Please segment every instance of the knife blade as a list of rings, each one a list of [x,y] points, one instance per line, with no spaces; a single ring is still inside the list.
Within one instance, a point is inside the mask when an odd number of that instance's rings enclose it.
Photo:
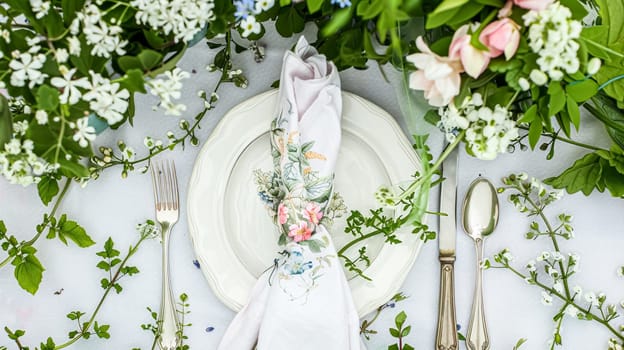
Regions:
[[[454,350],[458,349],[458,340],[456,326],[455,295],[454,288],[454,267],[456,248],[456,214],[458,149],[454,148],[448,155],[442,164],[442,173],[445,180],[441,183],[440,198],[440,212],[447,215],[440,215],[439,224],[439,243],[440,277],[440,285],[438,319],[436,337],[436,350]]]

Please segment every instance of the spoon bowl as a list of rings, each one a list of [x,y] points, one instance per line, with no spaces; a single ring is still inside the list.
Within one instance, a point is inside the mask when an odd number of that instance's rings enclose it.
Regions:
[[[498,223],[499,211],[499,207],[497,193],[493,185],[486,178],[478,177],[470,186],[463,203],[463,216],[462,220],[464,230],[475,242],[477,264],[475,269],[477,269],[473,304],[466,340],[467,347],[471,350],[488,350],[490,345],[485,316],[482,289],[482,278],[483,242],[486,237],[492,234]]]

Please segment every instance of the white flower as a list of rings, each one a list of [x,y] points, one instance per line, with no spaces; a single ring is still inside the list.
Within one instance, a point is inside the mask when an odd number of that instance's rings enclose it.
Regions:
[[[120,35],[123,31],[121,27],[109,24],[103,19],[103,15],[98,7],[94,4],[90,4],[85,6],[82,10],[76,14],[82,25],[82,32],[85,36],[86,42],[92,46],[91,54],[100,57],[108,58],[114,53],[118,55],[125,55],[124,47],[129,43],[124,40],[122,41]],[[72,23],[71,30],[77,30],[78,26]]]
[[[551,295],[544,291],[542,291],[542,297],[541,301],[543,305],[549,306],[552,305],[553,298]]]
[[[12,155],[16,155],[20,153],[21,151],[21,143],[19,139],[14,138],[5,144],[5,151]]]
[[[18,121],[13,123],[13,127],[14,133],[18,136],[23,136],[26,132],[28,128],[28,122],[25,120],[21,120],[23,121]]]
[[[60,96],[60,103],[74,105],[81,99],[82,93],[78,88],[82,88],[86,89],[90,87],[88,79],[84,77],[74,80],[72,80],[73,75],[76,73],[77,69],[75,68],[68,70],[61,67],[60,71],[62,72],[64,78],[56,77],[51,78],[51,85],[64,90]]]
[[[90,102],[90,106],[91,110],[106,120],[109,125],[113,125],[123,120],[124,114],[127,110],[129,105],[128,100],[130,96],[129,92],[125,89],[120,89],[120,83],[113,83],[108,79],[103,77],[99,74],[91,71],[92,82],[89,85],[89,91],[83,95],[83,99]]]
[[[565,312],[565,313],[572,317],[577,318],[579,314],[579,311],[574,305],[570,304],[566,307]]]
[[[490,160],[495,158],[500,153],[505,153],[510,143],[519,136],[515,121],[512,120],[512,115],[510,111],[498,105],[493,110],[486,106],[483,106],[483,101],[480,94],[476,93],[474,95],[466,99],[458,110],[452,103],[446,108],[441,108],[439,112],[441,119],[438,125],[446,135],[447,141],[453,142],[460,131],[465,129],[465,140],[467,144],[467,149],[471,154],[480,159]]]
[[[150,88],[150,93],[155,96],[159,97],[161,106],[165,109],[166,114],[171,115],[181,115],[182,112],[186,110],[186,106],[182,104],[175,104],[172,100],[181,98],[182,80],[189,78],[190,74],[176,67],[173,71],[168,71],[163,74],[165,79],[161,78],[153,79],[147,82],[147,84]]]
[[[533,260],[532,260],[527,263],[526,267],[529,272],[535,272],[536,270],[536,262]]]
[[[546,251],[544,251],[537,259],[537,261],[544,261],[549,259],[550,257],[550,253]]]
[[[595,293],[593,292],[587,292],[584,296],[585,301],[591,305],[594,306],[598,306],[598,299]]]
[[[60,64],[67,62],[67,61],[69,57],[69,52],[64,48],[60,48],[55,50],[55,57],[56,61]]]
[[[2,37],[7,44],[10,43],[10,31],[6,30],[8,29],[3,29],[1,30],[0,31],[0,37]]]
[[[38,124],[40,125],[44,125],[48,123],[48,115],[46,111],[42,110],[37,110],[37,112],[35,114],[35,118]]]
[[[75,36],[70,36],[72,37],[68,37],[67,41],[68,41],[69,52],[70,54],[75,56],[79,56],[81,52],[81,47],[80,40]]]
[[[213,11],[214,7],[214,0],[177,0],[173,1],[151,0],[132,0],[129,5],[137,9],[135,16],[137,24],[149,25],[153,29],[162,30],[166,35],[173,34],[175,40],[180,41],[187,42],[191,40],[205,28],[209,22],[216,18]]]
[[[76,125],[76,131],[73,136],[73,140],[77,142],[83,148],[88,146],[89,142],[95,140],[96,136],[94,127],[88,125],[88,117],[84,117],[77,120]]]
[[[587,72],[589,75],[593,75],[597,73],[600,70],[602,63],[600,59],[596,57],[595,57],[591,59],[590,59],[587,65]]]
[[[581,22],[572,19],[572,14],[569,8],[562,5],[558,2],[554,2],[545,9],[540,11],[529,11],[523,17],[525,25],[529,27],[528,36],[529,42],[529,46],[533,52],[537,53],[539,57],[536,61],[540,68],[539,70],[545,73],[553,80],[557,81],[563,78],[564,71],[569,74],[573,74],[579,70],[580,64],[577,53],[580,46],[576,39],[579,39],[582,28]]]
[[[438,107],[448,106],[452,99],[459,94],[461,81],[460,75],[463,71],[462,65],[459,59],[451,59],[448,57],[441,57],[431,51],[422,38],[418,37],[416,40],[416,45],[421,52],[406,56],[407,60],[414,64],[418,70],[410,74],[409,81],[409,86],[411,89],[424,91],[424,95],[430,105]]]
[[[523,91],[528,91],[530,88],[530,84],[528,80],[526,78],[522,77],[518,80],[518,83],[520,87]]]
[[[530,78],[536,85],[540,86],[544,85],[548,82],[548,78],[545,73],[539,70],[535,69],[533,69],[530,74]]]
[[[258,13],[269,10],[270,9],[274,6],[275,1],[273,0],[258,0],[255,5],[255,12]]]
[[[561,281],[558,281],[553,284],[553,288],[556,292],[561,293],[563,293],[564,287]]]
[[[579,285],[573,287],[573,292],[577,295],[581,295],[582,293],[582,289]]]
[[[31,0],[29,1],[36,18],[39,19],[43,18],[47,14],[49,10],[51,5],[49,1],[37,0]]]
[[[29,88],[32,88],[36,85],[42,84],[47,75],[40,72],[40,71],[47,58],[42,54],[34,55],[34,56],[29,53],[18,53],[16,57],[10,61],[9,66],[14,71],[11,75],[11,85],[18,87],[24,86],[26,81],[30,81]]]
[[[240,26],[243,30],[242,34],[240,34],[244,37],[247,37],[253,33],[257,34],[261,32],[261,27],[260,23],[257,22],[254,16],[246,16],[248,17],[244,19],[240,22]]]

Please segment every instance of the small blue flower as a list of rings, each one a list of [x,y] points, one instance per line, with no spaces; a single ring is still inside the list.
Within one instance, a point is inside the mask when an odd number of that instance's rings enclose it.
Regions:
[[[272,197],[267,194],[266,192],[262,191],[263,192],[258,192],[258,195],[262,201],[266,203],[267,205],[272,206],[274,202],[273,201]]]
[[[232,3],[236,6],[235,17],[240,20],[241,19],[246,19],[250,14],[254,12],[255,5],[255,1],[253,0],[237,0]]]
[[[343,8],[348,7],[352,5],[350,1],[351,0],[331,0],[331,4],[334,5],[339,5],[340,8]]]
[[[200,267],[200,262],[199,264],[198,260],[193,260],[193,265],[197,268],[199,269]]]
[[[210,333],[210,332],[214,331],[215,328],[211,326],[209,326],[205,329],[206,333]]]

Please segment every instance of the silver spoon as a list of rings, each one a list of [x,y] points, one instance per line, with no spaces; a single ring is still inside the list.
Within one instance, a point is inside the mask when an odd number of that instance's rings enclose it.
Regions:
[[[483,260],[483,245],[485,238],[493,232],[498,222],[499,212],[498,197],[494,187],[486,178],[478,177],[470,186],[463,203],[463,226],[466,233],[474,240],[476,249],[477,267],[476,282],[471,315],[466,338],[466,342],[469,349],[474,350],[485,350],[489,349],[489,341],[483,304],[482,285],[482,271],[481,264]]]

